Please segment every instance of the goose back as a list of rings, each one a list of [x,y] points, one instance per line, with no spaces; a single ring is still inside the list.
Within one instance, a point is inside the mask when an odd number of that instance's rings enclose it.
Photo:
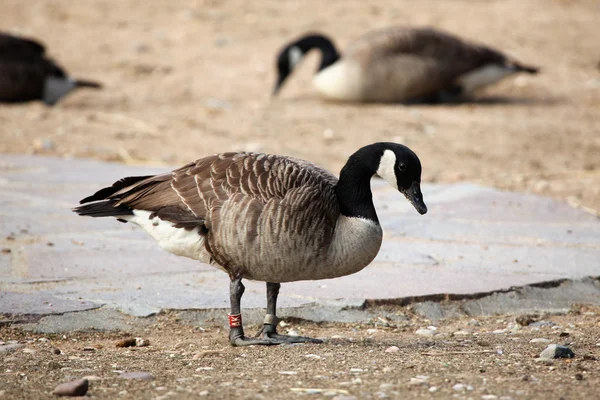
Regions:
[[[507,59],[502,53],[484,46],[463,40],[449,34],[428,28],[393,27],[368,33],[349,45],[338,64],[338,71],[327,74],[327,68],[322,72],[323,76],[315,78],[315,86],[328,97],[337,97],[341,100],[368,101],[402,101],[418,98],[443,90],[452,89],[453,85],[459,83],[458,79],[465,74],[491,64],[509,67]],[[354,88],[346,89],[346,93],[331,90],[327,94],[328,82],[336,82],[331,78],[334,74]],[[343,87],[339,82],[331,87]],[[347,96],[350,91],[353,96]],[[343,69],[343,74],[338,73]]]

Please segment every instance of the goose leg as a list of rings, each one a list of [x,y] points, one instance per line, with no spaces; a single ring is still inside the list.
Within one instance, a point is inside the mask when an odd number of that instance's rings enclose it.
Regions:
[[[245,290],[245,288],[241,281],[242,277],[232,278],[230,285],[230,294],[231,312],[229,315],[229,323],[230,327],[229,338],[231,345],[236,346],[261,345],[267,345],[280,344],[276,341],[268,338],[261,339],[245,337],[242,323],[241,312],[241,298]]]
[[[321,340],[308,337],[282,335],[277,333],[276,329],[278,322],[276,315],[276,304],[279,291],[281,285],[278,283],[267,282],[267,314],[266,314],[263,326],[258,334],[264,338],[268,338],[274,340],[279,344],[290,343],[322,343]]]

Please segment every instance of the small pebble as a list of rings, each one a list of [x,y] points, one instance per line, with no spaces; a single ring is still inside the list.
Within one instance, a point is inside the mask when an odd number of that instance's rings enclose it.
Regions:
[[[48,338],[42,337],[37,340],[40,342],[49,342],[50,340]]]
[[[482,395],[481,398],[483,400],[494,400],[498,399],[498,397],[497,395],[489,394],[487,395]]]
[[[550,343],[550,340],[546,338],[533,338],[535,339],[531,339],[529,343],[536,344],[534,343],[538,343],[545,344]]]
[[[392,353],[397,352],[399,351],[399,347],[395,346],[391,346],[385,349],[386,354],[387,353]]]
[[[439,389],[439,387],[435,386],[431,386],[428,391],[432,393],[435,392],[437,392]]]
[[[434,331],[430,329],[421,328],[417,330],[416,329],[415,334],[423,336],[432,336],[436,333]]]
[[[216,369],[213,367],[198,367],[197,369],[196,367],[196,372],[205,371],[210,371]]]
[[[516,318],[516,321],[519,325],[524,326],[528,326],[533,323],[539,320],[539,315],[521,315]]]
[[[57,396],[72,396],[70,397],[79,396],[85,396],[87,392],[89,387],[89,383],[87,379],[82,379],[74,381],[67,382],[60,384],[56,386],[52,393]]]
[[[23,350],[22,348],[22,352],[28,354],[32,354],[36,353],[36,350],[28,348],[24,348]]]
[[[583,376],[581,373],[578,373],[574,375],[575,379],[580,381],[583,380],[584,377]]]
[[[150,345],[150,341],[148,339],[140,338],[142,337],[138,337],[136,338],[135,339],[135,346],[138,347],[143,347],[148,346]]]
[[[452,336],[467,336],[471,334],[471,333],[467,331],[464,331],[460,330],[462,331],[457,331],[453,332]]]
[[[565,358],[573,358],[575,355],[573,351],[569,347],[555,344],[551,344],[540,354],[540,358],[544,359]]]
[[[132,379],[149,380],[153,380],[154,378],[150,373],[144,372],[124,372],[119,375],[120,378],[127,379]]]
[[[318,355],[314,354],[308,354],[303,357],[305,357],[311,359],[321,359],[322,357]]]

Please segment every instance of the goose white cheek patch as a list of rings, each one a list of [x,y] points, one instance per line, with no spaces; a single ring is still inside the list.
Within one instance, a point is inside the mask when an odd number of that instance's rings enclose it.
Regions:
[[[395,171],[396,160],[396,156],[394,152],[390,150],[385,150],[380,160],[380,163],[376,173],[379,176],[388,182],[392,186],[398,190],[396,174]]]
[[[288,58],[290,69],[294,69],[299,62],[300,62],[304,55],[303,51],[298,47],[294,46],[289,49],[289,51],[288,55],[289,59]]]

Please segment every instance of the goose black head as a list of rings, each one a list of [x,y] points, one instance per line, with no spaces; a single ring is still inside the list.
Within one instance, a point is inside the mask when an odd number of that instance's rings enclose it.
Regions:
[[[289,44],[281,50],[277,57],[277,79],[273,94],[276,95],[285,81],[306,54],[313,48],[318,48],[322,54],[322,58],[318,70],[319,71],[329,66],[339,59],[339,55],[331,40],[325,36],[320,34],[308,34]]]
[[[427,211],[427,207],[424,202],[420,187],[422,167],[419,159],[415,153],[407,147],[396,143],[381,143],[382,151],[376,171],[376,174],[387,181],[391,185],[399,190],[404,195],[420,214],[425,214]]]

